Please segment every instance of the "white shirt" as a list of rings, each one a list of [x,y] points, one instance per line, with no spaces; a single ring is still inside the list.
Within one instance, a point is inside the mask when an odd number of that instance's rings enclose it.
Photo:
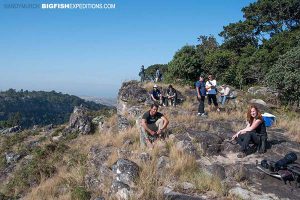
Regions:
[[[211,80],[213,81],[207,81],[206,84],[206,88],[208,88],[207,90],[207,94],[216,94],[216,90],[214,89],[209,88],[211,87],[212,86],[216,87],[216,83],[217,85],[216,80]]]

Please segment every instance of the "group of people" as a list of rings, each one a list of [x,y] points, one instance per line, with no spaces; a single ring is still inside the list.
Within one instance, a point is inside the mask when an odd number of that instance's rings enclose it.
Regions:
[[[231,141],[236,141],[240,146],[240,152],[236,157],[242,158],[256,151],[263,154],[266,150],[267,135],[265,123],[261,114],[257,107],[251,104],[247,112],[247,126],[243,129],[240,130],[232,136]],[[140,141],[143,146],[148,146],[151,150],[158,139],[164,139],[166,136],[166,131],[169,121],[167,117],[158,111],[160,105],[154,104],[151,105],[150,110],[144,113],[142,117],[141,126]]]
[[[159,105],[166,106],[172,106],[176,107],[177,99],[177,92],[173,87],[172,85],[169,85],[166,91],[165,95],[163,95],[156,84],[155,84],[151,93],[151,100],[155,103]]]
[[[155,72],[155,77],[154,82],[158,82],[162,81],[162,77],[163,75],[159,68],[157,68]],[[146,77],[144,65],[142,65],[139,73],[140,79],[141,77],[140,81],[143,82],[145,81]]]
[[[206,95],[208,100],[208,105],[212,106],[212,104],[213,104],[218,112],[220,112],[220,110],[217,99],[217,94],[218,92],[217,87],[217,83],[216,81],[210,73],[206,82],[204,76],[199,76],[199,80],[195,83],[197,95],[197,100],[199,101],[198,112],[197,116],[207,116],[207,114],[204,110],[204,104]],[[230,92],[230,88],[225,84],[224,83],[221,87],[219,102],[223,105],[225,104],[226,100],[229,96]]]

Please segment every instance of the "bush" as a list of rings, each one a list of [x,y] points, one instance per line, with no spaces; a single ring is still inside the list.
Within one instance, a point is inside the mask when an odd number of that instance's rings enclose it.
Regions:
[[[76,187],[72,190],[71,197],[72,200],[89,200],[91,197],[90,191],[89,193],[84,187],[76,186],[78,187]]]

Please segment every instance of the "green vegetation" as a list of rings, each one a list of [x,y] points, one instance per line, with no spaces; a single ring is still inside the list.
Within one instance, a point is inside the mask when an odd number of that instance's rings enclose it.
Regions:
[[[72,192],[71,195],[71,199],[78,200],[88,200],[92,197],[91,196],[90,192],[86,191],[87,190],[83,187],[75,187]]]
[[[298,51],[296,47],[300,45],[300,14],[299,16],[300,4],[298,0],[260,0],[250,4],[242,9],[244,19],[237,22],[225,25],[219,35],[224,38],[223,44],[218,44],[214,36],[198,36],[199,45],[186,45],[177,51],[171,61],[166,65],[161,65],[167,67],[164,71],[164,81],[168,83],[175,83],[191,84],[195,82],[200,74],[207,75],[210,73],[214,75],[219,83],[226,83],[241,89],[255,85],[263,85],[271,87],[279,91],[282,103],[288,105],[295,105],[299,106],[299,91],[298,82],[293,80],[299,80],[297,74],[299,74],[299,56],[296,56]],[[150,66],[147,70],[153,74],[153,66]],[[280,76],[275,73],[281,71]],[[291,64],[291,66],[286,65]]]
[[[6,127],[10,127],[20,125],[25,128],[35,125],[62,124],[68,120],[72,111],[75,106],[83,105],[87,107],[92,110],[100,110],[106,106],[98,104],[92,102],[88,102],[75,96],[55,92],[55,91],[48,92],[40,91],[34,91],[30,92],[21,90],[17,91],[13,89],[10,89],[4,92],[0,92],[0,128]]]

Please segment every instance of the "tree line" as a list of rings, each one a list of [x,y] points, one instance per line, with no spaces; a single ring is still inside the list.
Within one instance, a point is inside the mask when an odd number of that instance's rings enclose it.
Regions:
[[[243,20],[226,25],[219,34],[223,39],[223,43],[219,44],[214,36],[210,35],[209,36],[201,35],[197,38],[199,43],[195,45],[186,45],[177,51],[170,62],[164,65],[160,64],[149,66],[145,71],[146,77],[151,78],[154,74],[155,69],[160,68],[164,75],[164,81],[191,84],[196,81],[200,74],[214,74],[218,81],[226,83],[242,89],[249,86],[264,85],[276,89],[279,93],[279,98],[283,104],[294,105],[299,106],[300,102],[300,26],[300,0],[259,0],[250,4],[242,9],[243,15]]]
[[[76,96],[72,95],[64,94],[53,91],[49,92],[41,91],[32,91],[24,90],[17,91],[13,89],[10,89],[6,91],[0,92],[0,128],[10,127],[20,125],[25,128],[36,125],[61,124],[67,122],[75,106],[83,105],[92,110],[99,110],[107,106],[92,102],[88,102]]]

